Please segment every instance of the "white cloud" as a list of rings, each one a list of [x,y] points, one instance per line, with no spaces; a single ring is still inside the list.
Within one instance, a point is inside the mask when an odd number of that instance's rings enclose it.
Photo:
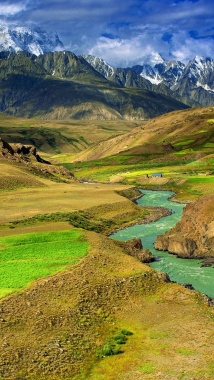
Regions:
[[[138,31],[136,35],[129,38],[119,39],[112,39],[105,37],[100,37],[92,48],[88,50],[88,54],[89,54],[104,58],[107,62],[114,66],[119,67],[124,67],[131,66],[135,64],[141,64],[142,58],[152,53],[158,52],[168,59],[169,46],[168,42],[162,40],[163,30],[159,30],[159,32],[154,33],[155,26],[141,28],[141,33]],[[129,32],[132,34],[133,30]]]
[[[185,63],[187,62],[197,55],[205,57],[213,57],[213,39],[211,38],[204,38],[198,39],[196,40],[190,37],[189,36],[186,32],[181,32],[176,34],[175,34],[172,39],[172,43],[171,50],[172,54],[176,60],[179,60]]]
[[[22,2],[24,1],[13,4],[0,4],[0,16],[8,17],[13,16],[25,10],[26,8],[26,2]]]
[[[213,57],[214,53],[213,46],[213,39],[209,36],[213,35],[213,19],[214,5],[213,0],[184,0],[180,1],[174,0],[123,0],[38,0],[0,0],[0,19],[13,25],[20,25],[25,26],[31,23],[35,23],[48,31],[56,31],[67,49],[77,54],[92,54],[103,58],[113,66],[122,67],[142,63],[142,57],[157,51],[166,59],[174,58],[186,62],[196,55],[209,56]]]
[[[144,57],[152,53],[157,52],[161,54],[166,59],[175,59],[185,63],[192,59],[197,55],[208,57],[213,57],[213,39],[208,37],[195,39],[191,38],[188,31],[178,31],[172,26],[168,27],[156,25],[142,25],[131,29],[129,38],[117,38],[113,39],[105,37],[98,38],[92,47],[88,49],[88,54],[94,55],[102,58],[114,67],[124,67],[131,66],[135,64],[141,64]],[[163,38],[167,32],[171,36],[168,38]]]

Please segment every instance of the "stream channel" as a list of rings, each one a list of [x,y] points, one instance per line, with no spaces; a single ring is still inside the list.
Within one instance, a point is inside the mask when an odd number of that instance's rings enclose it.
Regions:
[[[180,284],[191,284],[194,288],[196,290],[214,299],[214,267],[201,267],[202,260],[196,259],[181,259],[167,252],[155,250],[153,244],[156,238],[156,236],[164,233],[175,225],[181,218],[182,212],[185,205],[171,201],[170,199],[174,193],[169,191],[163,191],[141,190],[143,196],[137,200],[137,204],[143,206],[164,207],[171,210],[172,214],[164,217],[155,222],[153,222],[146,224],[137,224],[118,231],[112,234],[111,237],[116,240],[126,241],[135,238],[139,238],[142,240],[143,248],[151,251],[156,261],[149,264],[154,269],[168,274],[171,281],[174,281]]]

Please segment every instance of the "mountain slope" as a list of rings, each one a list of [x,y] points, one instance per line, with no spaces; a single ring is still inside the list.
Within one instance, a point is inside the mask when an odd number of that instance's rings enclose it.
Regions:
[[[154,92],[137,89],[125,89],[111,81],[109,81],[99,73],[87,62],[82,57],[78,57],[74,54],[69,52],[60,52],[48,53],[38,57],[30,55],[29,53],[21,52],[22,53],[6,55],[2,52],[0,63],[1,70],[0,79],[0,111],[8,114],[25,117],[39,117],[53,119],[63,119],[67,118],[82,119],[146,119],[168,112],[175,109],[182,109],[186,107],[185,105],[164,95],[158,96]]]
[[[39,155],[35,146],[29,145],[24,145],[17,143],[10,144],[1,138],[0,139],[0,157],[1,177],[0,190],[13,190],[18,188],[31,187],[43,186],[42,180],[41,178],[49,179],[56,182],[69,182],[74,180],[74,177],[72,173],[64,168],[64,167],[52,165],[49,161],[45,160]]]
[[[177,91],[172,91],[162,80],[149,64],[145,64],[143,67],[138,65],[131,68],[114,68],[104,61],[103,59],[89,55],[85,55],[87,56],[83,56],[93,67],[107,79],[117,83],[119,86],[128,88],[131,87],[140,88],[140,89],[152,91],[156,93],[168,96],[182,102],[182,98],[180,96]],[[150,75],[143,75],[144,70],[148,70]]]

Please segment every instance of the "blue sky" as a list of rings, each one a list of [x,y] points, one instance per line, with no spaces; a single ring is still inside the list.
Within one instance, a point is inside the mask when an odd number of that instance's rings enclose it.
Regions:
[[[126,66],[132,63],[140,63],[142,57],[158,51],[165,59],[174,59],[186,62],[198,55],[214,57],[214,0],[208,0],[79,0],[1,0],[0,7],[0,20],[4,23],[16,25],[29,26],[34,23],[48,31],[53,31],[57,33],[67,49],[77,54],[91,54],[101,57],[114,66]]]

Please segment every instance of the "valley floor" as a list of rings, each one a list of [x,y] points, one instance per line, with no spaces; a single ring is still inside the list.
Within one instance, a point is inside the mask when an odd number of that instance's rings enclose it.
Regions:
[[[0,162],[1,173],[0,192],[0,253],[7,255],[6,239],[9,235],[11,246],[20,233],[22,244],[30,232],[41,234],[48,232],[57,232],[75,229],[75,220],[81,225],[82,241],[88,243],[88,254],[57,272],[30,282],[24,287],[17,287],[15,293],[2,298],[0,302],[0,380],[116,380],[212,380],[214,376],[213,348],[214,342],[214,311],[213,306],[207,297],[176,284],[168,282],[167,277],[128,255],[122,245],[106,236],[113,228],[120,228],[131,223],[151,220],[158,215],[149,209],[142,209],[130,200],[137,196],[136,189],[123,184],[81,183],[72,179],[65,183],[52,181],[15,162],[10,162],[3,159]],[[31,257],[32,265],[39,266],[39,260]],[[34,250],[35,235],[30,245],[31,254]],[[14,242],[14,256],[18,250]],[[122,337],[123,341],[121,344],[115,342]],[[116,349],[117,355],[108,355]],[[23,265],[27,258],[21,257]],[[101,233],[86,230],[90,229]]]

